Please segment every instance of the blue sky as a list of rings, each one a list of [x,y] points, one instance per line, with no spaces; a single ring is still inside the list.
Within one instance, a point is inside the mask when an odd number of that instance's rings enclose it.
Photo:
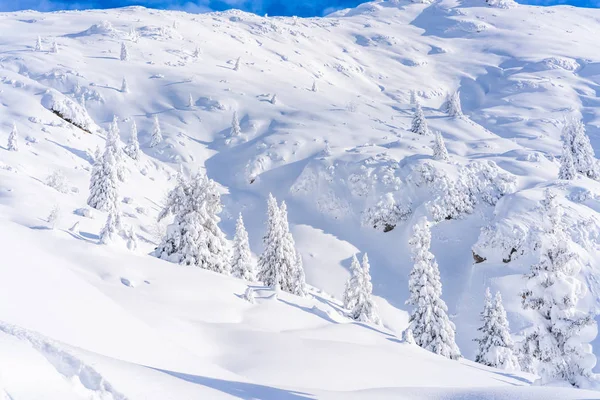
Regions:
[[[340,8],[353,7],[363,2],[359,0],[0,0],[0,11],[13,11],[27,9],[33,9],[41,11],[51,11],[71,9],[112,8],[133,5],[141,5],[156,8],[184,10],[190,12],[202,12],[212,10],[224,10],[232,8],[238,8],[243,10],[260,14],[278,15],[319,16]],[[600,7],[600,0],[516,0],[522,3],[544,5],[567,4],[586,7]]]

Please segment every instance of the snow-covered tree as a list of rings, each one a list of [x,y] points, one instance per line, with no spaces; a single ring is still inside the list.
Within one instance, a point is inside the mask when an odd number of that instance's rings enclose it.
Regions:
[[[416,105],[418,102],[417,96],[417,92],[415,90],[411,90],[410,93],[410,104],[412,104]]]
[[[108,244],[115,240],[118,235],[119,229],[119,222],[120,218],[118,214],[119,213],[118,209],[114,208],[109,211],[107,217],[105,224],[101,231],[100,230],[99,239],[101,244]]]
[[[201,52],[199,47],[197,46],[196,46],[194,51],[192,55],[195,58],[199,58]]]
[[[273,95],[270,100],[271,105],[272,104],[276,104],[277,103],[277,99],[276,94],[273,94]]]
[[[56,41],[53,41],[52,43],[51,52],[56,54],[59,53],[59,49],[57,44]]]
[[[138,242],[137,237],[133,229],[133,226],[129,226],[128,228],[124,230],[123,234],[124,238],[126,241],[126,245],[129,250],[134,251],[138,248]]]
[[[193,97],[191,93],[189,94],[188,103],[188,108],[193,108],[195,104],[194,98]]]
[[[303,296],[306,291],[302,261],[295,247],[295,242],[289,229],[289,225],[287,219],[287,208],[284,201],[279,208],[275,199],[270,193],[268,201],[268,212],[267,231],[264,237],[264,250],[259,259],[258,264],[259,270],[258,275],[258,279],[268,286],[274,288],[278,287],[282,290],[296,295]]]
[[[563,144],[571,151],[573,161],[576,171],[592,179],[600,180],[600,167],[589,139],[586,133],[585,128],[581,120],[575,118],[571,118],[565,122],[562,133]]]
[[[577,174],[573,160],[573,156],[569,147],[565,144],[564,144],[561,158],[560,163],[558,178],[564,180],[572,180],[576,178]]]
[[[360,286],[362,270],[359,262],[355,254],[353,254],[350,269],[350,276],[346,283],[343,298],[344,309],[350,310],[354,309],[354,307],[357,301],[358,292],[360,291]]]
[[[140,150],[138,138],[138,134],[137,127],[135,121],[132,121],[130,133],[130,137],[127,145],[124,150],[127,155],[134,160],[139,160],[140,154]]]
[[[449,161],[449,156],[445,144],[444,140],[440,131],[435,131],[435,136],[433,150],[433,159],[443,161]]]
[[[129,90],[127,81],[125,77],[123,77],[122,81],[121,92],[124,93],[129,93]]]
[[[243,296],[243,298],[249,302],[249,303],[254,304],[255,302],[255,295],[254,291],[252,287],[248,287],[245,292]]]
[[[409,242],[413,256],[414,266],[409,277],[409,288],[410,296],[406,304],[414,306],[409,319],[411,330],[417,345],[435,353],[453,359],[461,358],[460,352],[455,342],[455,326],[449,319],[445,302],[441,299],[442,287],[438,266],[433,254],[429,251],[431,242],[431,231],[427,220],[423,216],[413,228],[413,235]]]
[[[241,58],[239,56],[236,60],[235,64],[233,69],[235,70],[233,71],[239,71],[240,67],[240,62]]]
[[[35,50],[36,52],[40,52],[43,51],[42,43],[41,38],[42,37],[38,36],[35,45]]]
[[[317,85],[315,80],[313,80],[313,82],[311,90],[313,92],[317,92],[318,90]]]
[[[110,125],[107,134],[107,145],[114,156],[118,179],[122,182],[124,182],[126,178],[126,172],[124,162],[123,152],[121,144],[120,131],[118,125],[118,121],[115,115]]]
[[[513,350],[514,345],[510,335],[509,325],[503,305],[501,295],[497,292],[493,301],[488,287],[485,294],[484,308],[481,314],[481,319],[484,325],[477,329],[483,334],[481,338],[474,339],[478,344],[478,351],[474,361],[485,365],[497,368],[509,370],[519,370],[518,362]]]
[[[16,126],[17,125],[13,123],[11,131],[8,138],[7,149],[10,151],[18,151],[18,131]]]
[[[563,221],[563,211],[556,199],[556,195],[547,188],[542,202],[543,224],[544,232],[541,239],[540,258],[537,264],[532,265],[525,288],[521,293],[523,309],[536,311],[537,321],[528,333],[522,346],[533,360],[533,368],[539,376],[542,384],[558,381],[565,381],[576,387],[586,387],[592,375],[592,369],[596,362],[595,357],[583,331],[587,329],[596,329],[594,319],[577,308],[579,300],[587,293],[587,287],[578,277],[581,265],[576,254],[572,249],[572,244]]]
[[[351,318],[361,321],[379,325],[381,322],[377,311],[377,307],[372,297],[372,286],[370,272],[370,266],[367,254],[364,252],[361,266],[359,268],[356,281],[347,283],[352,286],[356,285],[354,289],[348,293],[348,302],[352,307],[350,311]]]
[[[109,134],[106,137],[105,149],[102,156],[96,158],[92,171],[89,188],[90,194],[87,200],[87,204],[92,207],[102,211],[110,211],[118,208],[118,168],[113,146],[112,144],[113,136]]]
[[[154,253],[157,257],[181,264],[197,266],[220,273],[229,273],[230,265],[230,256],[229,247],[225,236],[218,226],[220,219],[217,215],[222,211],[222,206],[219,193],[215,182],[207,177],[204,171],[196,173],[188,182],[180,173],[178,177],[178,184],[169,194],[165,206],[159,215],[159,221],[172,213],[175,217],[173,223],[168,226],[166,235]]]
[[[233,246],[233,256],[231,265],[232,275],[238,278],[253,281],[256,279],[252,257],[249,245],[248,234],[244,226],[242,215],[240,212],[236,225],[236,229]]]
[[[127,46],[123,41],[121,45],[120,60],[123,61],[129,61],[129,55]]]
[[[423,112],[420,104],[417,102],[415,105],[415,112],[412,121],[411,132],[416,133],[422,135],[429,135],[429,129]]]
[[[454,117],[459,117],[463,116],[460,99],[459,92],[457,91],[448,95],[445,103],[443,109],[449,116]]]
[[[158,118],[159,117],[155,115],[153,125],[152,135],[151,138],[150,147],[154,147],[161,143],[163,140],[163,138]]]
[[[235,137],[240,136],[241,132],[241,129],[239,121],[237,114],[237,110],[233,112],[232,120],[231,124],[230,137]]]

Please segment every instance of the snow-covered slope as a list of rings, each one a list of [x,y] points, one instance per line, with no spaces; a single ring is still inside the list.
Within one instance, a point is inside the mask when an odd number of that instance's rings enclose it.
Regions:
[[[507,193],[498,201],[481,200],[473,213],[434,225],[432,250],[440,265],[446,303],[457,328],[457,342],[465,357],[472,359],[485,286],[502,291],[514,333],[529,325],[531,316],[521,311],[519,293],[530,264],[536,261],[523,244],[542,219],[538,204],[547,186],[555,188],[573,226],[570,231],[585,266],[581,274],[591,289],[581,305],[586,311],[596,309],[600,235],[600,183],[581,177],[571,182],[557,181],[561,123],[570,112],[582,115],[594,149],[600,152],[600,61],[596,49],[600,11],[567,7],[492,7],[474,0],[459,2],[445,0],[428,5],[400,1],[369,3],[319,19],[264,18],[236,11],[199,15],[136,8],[47,14],[24,12],[0,15],[0,250],[0,386],[11,399],[56,398],[286,398],[595,398],[595,392],[528,387],[534,376],[506,373],[466,361],[450,361],[400,341],[400,334],[407,324],[407,276],[412,266],[406,240],[417,217],[429,214],[433,191],[423,181],[428,164],[454,178],[466,168],[485,176],[500,174],[504,187],[488,185],[485,190]],[[288,202],[292,232],[303,258],[312,297],[301,299],[259,288],[255,305],[241,298],[249,283],[196,268],[185,268],[148,256],[166,229],[155,218],[181,164],[188,173],[202,168],[223,187],[222,227],[231,239],[238,212],[243,212],[254,253],[261,252],[268,192]],[[106,215],[95,210],[84,211],[93,156],[115,114],[125,142],[132,122],[136,121],[144,154],[140,162],[127,161],[128,177],[120,192],[126,224],[133,225],[141,246],[135,253],[121,246],[96,244]],[[339,303],[353,252],[369,252],[374,288],[384,327],[354,323],[343,316]],[[431,128],[442,131],[452,163],[432,161],[432,137],[410,133],[410,91],[416,90]],[[382,200],[411,208],[390,231],[372,227],[369,211]],[[449,118],[439,110],[447,92],[459,90],[465,118]],[[149,148],[153,117],[158,116],[165,141],[157,147]],[[13,121],[19,130],[19,152],[4,151]],[[228,137],[233,110],[239,114],[243,136]],[[61,120],[51,109],[67,115],[91,134]],[[53,230],[47,220],[53,209],[60,210]],[[128,47],[129,61],[120,61],[121,43]],[[472,251],[488,260],[474,265]],[[120,92],[123,77],[128,81],[129,93]],[[38,34],[42,40],[42,51],[34,51]],[[59,190],[45,184],[55,172],[54,181]]]

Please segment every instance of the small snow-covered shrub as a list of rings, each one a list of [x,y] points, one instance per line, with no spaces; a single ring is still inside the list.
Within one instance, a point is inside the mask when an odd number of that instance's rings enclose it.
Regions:
[[[54,206],[49,215],[47,219],[48,220],[49,228],[53,230],[60,219],[61,213],[60,207],[58,205]]]
[[[62,193],[69,193],[69,188],[67,179],[61,172],[57,170],[50,175],[46,178],[46,184],[49,186]]]
[[[362,221],[363,226],[372,226],[374,229],[383,230],[383,232],[388,232],[394,229],[398,222],[407,220],[412,212],[410,206],[397,203],[392,193],[387,193],[373,206],[363,210]]]
[[[147,210],[143,207],[139,206],[140,207],[136,207],[136,211],[138,214],[145,215],[147,214]]]
[[[92,213],[90,209],[86,208],[78,208],[73,211],[74,214],[77,215],[88,218],[92,219],[94,218]]]
[[[56,92],[57,93],[52,93],[44,99],[44,105],[57,116],[67,122],[89,133],[98,132],[98,127],[89,115],[83,106],[70,98]]]
[[[594,197],[592,193],[588,189],[582,188],[575,188],[568,196],[569,200],[570,200],[577,203],[582,203]]]
[[[124,197],[122,200],[123,203],[127,204],[131,204],[133,203],[133,199],[130,197]]]

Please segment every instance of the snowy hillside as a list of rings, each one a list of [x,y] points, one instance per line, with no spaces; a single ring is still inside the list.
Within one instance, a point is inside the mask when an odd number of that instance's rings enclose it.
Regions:
[[[369,3],[319,19],[265,18],[237,11],[198,15],[133,7],[118,10],[49,13],[25,12],[0,14],[0,283],[0,395],[7,399],[162,399],[231,398],[284,399],[336,398],[477,399],[598,399],[598,392],[567,388],[532,386],[535,374],[495,369],[474,362],[486,287],[501,292],[515,342],[537,319],[534,311],[522,309],[521,302],[531,264],[539,262],[540,236],[550,214],[542,201],[549,187],[565,214],[563,229],[582,268],[571,277],[584,283],[575,310],[583,314],[596,312],[600,290],[600,182],[580,175],[570,180],[557,180],[563,156],[561,136],[566,117],[581,118],[594,151],[600,153],[600,57],[597,50],[600,10],[521,6],[507,0],[489,7],[483,0],[441,1],[426,5],[402,0]],[[255,260],[263,250],[269,192],[287,203],[290,229],[303,262],[310,294],[300,297],[215,272],[170,263],[150,255],[162,239],[172,218],[156,221],[180,170],[185,177],[202,170],[219,185],[223,205],[220,227],[232,241],[239,212],[243,214]],[[402,340],[410,313],[408,281],[413,264],[409,242],[415,224],[425,215],[432,224],[432,252],[438,261],[449,317],[456,326],[456,342],[464,358],[455,362]],[[137,162],[124,155],[125,171],[118,198],[124,224],[130,227],[139,246],[132,251],[120,240],[103,246],[99,236],[108,214],[88,206],[90,175],[115,115],[123,146],[128,142],[133,121],[138,129],[141,154]],[[353,253],[369,254],[373,289],[382,325],[353,321],[341,305]],[[450,159],[434,158],[435,136],[410,132],[416,100],[420,103],[431,132],[440,132]],[[451,117],[444,110],[446,96],[458,91],[464,117]],[[595,323],[583,335],[600,355]],[[10,151],[14,122],[18,151]],[[245,299],[248,286],[254,288],[255,302]],[[231,129],[234,112],[239,120],[239,133]],[[156,123],[163,138],[156,141]]]

